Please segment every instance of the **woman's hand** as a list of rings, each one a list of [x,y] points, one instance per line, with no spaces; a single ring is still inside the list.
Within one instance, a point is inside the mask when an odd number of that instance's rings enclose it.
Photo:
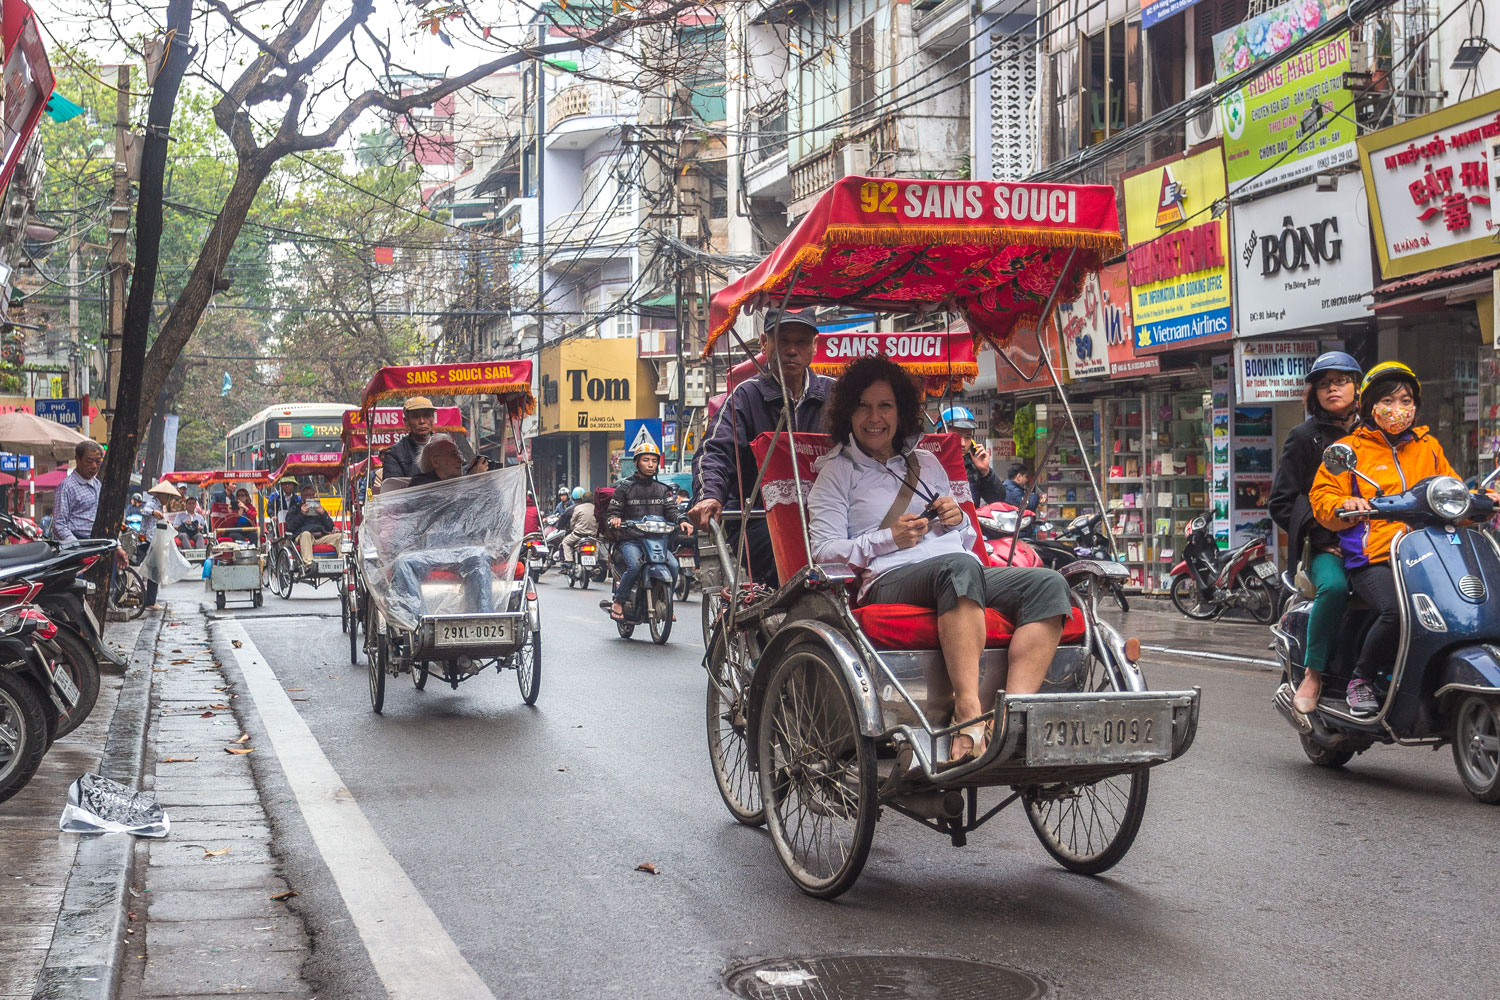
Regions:
[[[893,539],[898,548],[904,549],[915,546],[928,531],[929,523],[926,519],[916,514],[905,514],[900,516],[891,528]]]
[[[950,496],[940,496],[932,501],[932,506],[939,514],[940,523],[946,528],[957,527],[964,519],[964,513],[954,498]]]

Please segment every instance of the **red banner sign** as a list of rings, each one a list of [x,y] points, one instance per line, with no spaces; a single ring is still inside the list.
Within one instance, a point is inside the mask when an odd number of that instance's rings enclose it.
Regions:
[[[482,362],[390,367],[379,370],[365,388],[362,405],[367,408],[385,398],[437,395],[441,396],[491,394],[503,397],[513,417],[535,411],[535,401],[531,389],[532,365],[531,361],[488,361]]]
[[[977,377],[978,369],[972,335],[968,331],[956,332],[864,333],[832,332],[820,334],[817,339],[817,350],[812,370],[825,374],[837,374],[862,357],[885,356],[914,374]]]
[[[366,447],[368,437],[370,446],[377,450],[392,446],[405,435],[404,410],[400,407],[376,407],[371,410],[370,422],[374,425],[372,433],[368,435],[363,410],[346,411],[343,418],[342,438],[347,449],[362,450]],[[461,408],[454,406],[436,407],[434,431],[448,433],[466,433]]]

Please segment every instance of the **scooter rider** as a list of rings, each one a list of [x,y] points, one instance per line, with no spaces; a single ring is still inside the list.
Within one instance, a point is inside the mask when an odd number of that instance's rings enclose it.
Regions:
[[[576,557],[576,549],[581,538],[594,536],[598,530],[596,513],[592,498],[581,485],[572,490],[573,505],[563,519],[559,520],[559,527],[566,532],[561,543],[564,559],[571,564]]]
[[[1307,671],[1294,697],[1294,709],[1304,714],[1316,710],[1322,686],[1322,674],[1340,627],[1347,602],[1348,584],[1338,537],[1314,519],[1309,493],[1322,460],[1324,449],[1350,432],[1358,422],[1359,382],[1363,373],[1357,361],[1347,353],[1332,350],[1317,357],[1305,377],[1307,418],[1288,434],[1269,501],[1271,518],[1289,535],[1288,561],[1291,566],[1303,565],[1316,591],[1309,617],[1304,663]]]
[[[675,488],[655,478],[660,466],[661,456],[659,448],[653,442],[642,442],[632,454],[636,467],[634,475],[617,484],[606,510],[606,522],[617,534],[616,555],[624,565],[614,595],[610,613],[614,620],[624,620],[622,599],[629,596],[645,566],[646,556],[644,545],[621,525],[628,520],[641,520],[653,515],[661,517],[668,523],[676,523],[685,535],[692,535],[693,527],[686,519],[686,512],[678,502]],[[679,571],[675,558],[669,550],[666,555],[674,581]]]
[[[1338,534],[1345,569],[1353,591],[1379,614],[1367,633],[1346,695],[1349,706],[1356,713],[1377,713],[1385,694],[1386,678],[1400,643],[1400,601],[1389,561],[1392,540],[1404,529],[1400,522],[1337,517],[1338,510],[1368,511],[1373,509],[1367,494],[1374,495],[1374,488],[1354,474],[1336,474],[1321,465],[1314,479],[1309,498],[1313,514],[1324,527]],[[1428,427],[1415,425],[1421,399],[1421,385],[1412,369],[1399,361],[1387,361],[1373,366],[1360,385],[1359,426],[1341,441],[1355,449],[1358,470],[1388,495],[1403,491],[1423,479],[1435,475],[1457,476]]]
[[[958,434],[962,441],[963,461],[972,496],[976,507],[993,503],[1006,502],[1018,507],[1024,506],[1007,498],[1007,491],[994,467],[991,453],[974,439],[978,424],[971,410],[962,406],[953,406],[941,411],[940,420],[945,431]]]

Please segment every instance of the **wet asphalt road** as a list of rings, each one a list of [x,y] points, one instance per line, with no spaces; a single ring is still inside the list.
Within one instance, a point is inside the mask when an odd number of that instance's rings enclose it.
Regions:
[[[1466,998],[1494,995],[1492,927],[1500,907],[1500,809],[1474,804],[1457,781],[1448,750],[1376,748],[1339,772],[1314,768],[1269,703],[1275,674],[1176,655],[1147,656],[1147,678],[1154,688],[1202,686],[1203,714],[1196,744],[1182,760],[1154,771],[1147,816],[1131,853],[1108,875],[1092,879],[1066,873],[1042,851],[1018,806],[1000,815],[961,848],[893,813],[882,818],[868,865],[856,888],[833,904],[803,898],[783,875],[765,832],[736,824],[720,803],[706,758],[698,602],[683,605],[669,646],[620,640],[597,603],[601,592],[576,593],[554,576],[543,581],[544,669],[539,705],[524,707],[511,672],[417,693],[405,677],[391,679],[383,718],[370,713],[364,668],[350,666],[335,602],[299,586],[292,600],[234,614],[275,670],[338,773],[460,950],[498,998],[723,997],[723,970],[748,958],[876,952],[953,956],[1011,965],[1045,978],[1056,997],[1357,997]],[[317,944],[313,969],[328,997],[379,997],[381,989],[271,759],[258,760],[283,856]],[[1264,629],[1238,625],[1197,626],[1161,613],[1132,612],[1125,626],[1149,643],[1266,658]],[[643,861],[657,865],[659,876],[634,870]]]

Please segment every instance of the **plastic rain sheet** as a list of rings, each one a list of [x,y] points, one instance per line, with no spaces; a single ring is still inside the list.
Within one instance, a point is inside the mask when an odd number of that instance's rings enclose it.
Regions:
[[[158,838],[167,836],[171,823],[164,809],[149,794],[134,791],[116,781],[88,772],[70,785],[66,804],[59,825],[61,832],[87,834],[128,833],[137,836]]]
[[[415,630],[422,616],[510,611],[513,597],[525,583],[515,579],[514,569],[524,531],[526,471],[522,465],[379,494],[365,505],[358,550],[365,582],[372,600],[388,621],[405,630]]]

